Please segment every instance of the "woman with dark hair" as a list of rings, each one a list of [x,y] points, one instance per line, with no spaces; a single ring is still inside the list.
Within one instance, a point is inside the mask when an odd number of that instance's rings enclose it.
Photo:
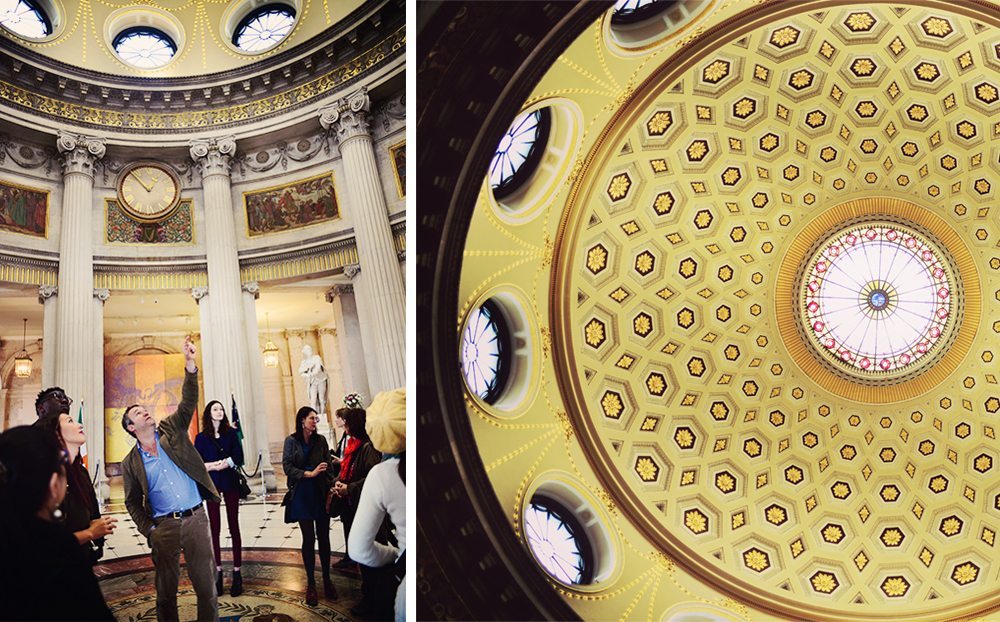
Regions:
[[[225,501],[228,527],[232,542],[233,568],[232,582],[230,594],[234,597],[241,595],[243,590],[241,571],[241,537],[238,518],[240,497],[237,470],[244,462],[244,453],[236,430],[230,425],[223,404],[216,399],[207,404],[203,412],[201,432],[196,436],[194,445],[205,462],[210,476],[218,491]],[[207,506],[217,573],[216,590],[220,596],[223,591],[223,577],[220,542],[221,523],[220,516],[220,503],[208,501]]]
[[[69,464],[69,456],[52,434],[33,426],[19,426],[0,434],[0,560],[4,560],[0,567],[0,620],[115,620],[104,601],[88,559],[73,535],[54,520],[54,516],[67,493],[66,468]]]
[[[59,519],[77,539],[91,565],[96,564],[103,554],[103,546],[107,535],[113,532],[117,519],[110,516],[101,516],[98,501],[87,470],[80,455],[80,448],[87,441],[83,425],[73,420],[67,412],[56,416],[47,416],[38,420],[35,425],[53,436],[69,456],[70,463],[66,470],[68,485],[66,495],[59,508]]]
[[[282,503],[285,507],[285,523],[298,522],[302,535],[302,556],[308,582],[306,596],[307,605],[318,605],[314,573],[315,561],[314,542],[318,537],[324,587],[324,594],[327,599],[337,599],[337,592],[330,578],[330,519],[324,503],[333,481],[332,473],[333,463],[327,440],[316,431],[320,416],[310,407],[301,407],[295,416],[295,433],[285,439],[282,465],[288,480],[288,490]]]
[[[330,491],[344,525],[346,539],[350,540],[350,533],[366,477],[371,469],[381,461],[381,452],[374,448],[366,430],[366,411],[361,408],[342,408],[337,411],[337,416],[345,421],[345,433],[350,436],[341,460],[339,478]],[[362,601],[351,610],[353,614],[361,616],[375,612],[380,608],[374,588],[376,580],[369,567],[360,565],[362,580]]]

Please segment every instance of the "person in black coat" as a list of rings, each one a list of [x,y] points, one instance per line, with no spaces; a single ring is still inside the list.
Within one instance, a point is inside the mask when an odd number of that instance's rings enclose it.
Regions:
[[[244,454],[237,432],[230,424],[223,405],[215,399],[207,404],[203,412],[201,432],[196,436],[194,445],[206,463],[206,468],[217,490],[225,501],[228,526],[232,543],[233,567],[231,596],[236,597],[243,592],[241,569],[242,548],[238,514],[240,497],[236,470],[244,464]],[[217,593],[221,595],[223,590],[223,577],[220,542],[221,523],[220,516],[221,503],[208,501],[207,505],[214,553],[217,570]]]
[[[283,468],[288,480],[288,490],[281,504],[285,507],[285,523],[298,522],[303,537],[302,556],[308,582],[306,596],[307,605],[318,605],[314,574],[315,558],[314,542],[318,538],[325,597],[329,599],[337,599],[337,592],[330,578],[330,517],[326,508],[327,495],[333,484],[334,463],[326,438],[316,432],[319,416],[312,407],[304,406],[296,413],[295,433],[285,439],[283,454]]]
[[[105,603],[88,558],[72,533],[53,518],[66,493],[68,454],[53,435],[35,426],[18,426],[0,435],[0,560],[5,560],[0,566],[0,620],[90,620],[114,621],[114,617]],[[58,597],[53,598],[53,590],[58,590]]]

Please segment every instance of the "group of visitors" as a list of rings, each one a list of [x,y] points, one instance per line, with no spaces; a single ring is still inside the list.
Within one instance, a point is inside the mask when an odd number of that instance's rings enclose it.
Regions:
[[[104,538],[116,528],[116,518],[103,515],[79,450],[86,440],[82,426],[69,415],[71,400],[60,387],[42,390],[36,401],[37,424],[13,428],[0,435],[0,559],[19,561],[0,565],[0,620],[113,620],[91,568],[102,557]],[[360,564],[363,599],[351,613],[369,618],[405,620],[405,510],[405,392],[401,389],[378,395],[366,413],[357,395],[350,395],[336,415],[345,430],[334,454],[323,436],[316,432],[319,417],[312,407],[301,407],[295,417],[295,432],[285,440],[283,461],[289,488],[284,500],[286,522],[298,522],[303,535],[302,552],[307,578],[307,604],[317,605],[314,541],[318,539],[326,599],[338,598],[330,576],[330,517],[342,517],[349,554],[337,565],[342,568]],[[198,388],[194,343],[184,340],[185,376],[178,411],[157,423],[147,408],[138,404],[125,408],[120,425],[137,441],[122,462],[126,507],[138,530],[149,542],[155,574],[157,620],[178,621],[177,597],[182,551],[197,600],[198,622],[219,620],[217,598],[224,588],[220,545],[221,505],[223,498],[232,542],[233,567],[230,595],[243,593],[239,523],[240,484],[237,473],[244,459],[239,439],[220,402],[209,402],[202,415],[202,430],[192,444],[187,432],[197,404]],[[51,586],[60,585],[60,598],[51,598]]]

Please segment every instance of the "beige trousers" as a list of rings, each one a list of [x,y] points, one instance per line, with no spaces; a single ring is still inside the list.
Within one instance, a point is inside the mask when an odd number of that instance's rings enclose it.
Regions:
[[[219,618],[215,584],[216,574],[208,517],[202,505],[190,517],[178,518],[165,517],[154,519],[155,527],[150,536],[157,594],[157,621],[162,622],[179,622],[177,598],[180,570],[180,552],[184,552],[188,574],[197,596],[198,622],[217,622]]]

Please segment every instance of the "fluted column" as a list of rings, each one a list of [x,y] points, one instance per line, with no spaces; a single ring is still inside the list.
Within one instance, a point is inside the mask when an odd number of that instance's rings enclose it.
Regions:
[[[319,352],[324,362],[326,371],[328,375],[328,387],[327,396],[328,402],[327,411],[330,415],[330,421],[333,422],[332,415],[341,405],[340,399],[345,393],[343,378],[343,361],[338,343],[339,338],[336,328],[322,328],[317,330],[320,344]]]
[[[216,385],[211,393],[206,385],[206,401],[217,399],[230,406],[230,392],[234,395],[239,408],[248,408],[251,402],[249,380],[248,351],[237,251],[237,241],[231,194],[230,161],[236,150],[235,140],[230,136],[209,141],[197,140],[191,143],[190,154],[201,173],[205,206],[205,230],[211,232],[206,237],[206,253],[212,324],[202,328],[203,334],[211,332],[206,349],[212,349],[211,358]],[[244,428],[245,448],[254,447],[253,456],[256,452],[254,443],[245,441],[253,438],[252,421]]]
[[[108,288],[93,289],[93,362],[92,389],[84,411],[84,426],[87,437],[88,461],[91,478],[97,475],[98,494],[102,502],[107,501],[110,495],[110,489],[106,473],[104,405],[104,305],[111,295]]]
[[[42,388],[54,386],[56,351],[58,341],[56,333],[57,329],[56,319],[57,313],[56,304],[58,287],[50,285],[39,286],[38,295],[38,302],[43,305],[43,334],[42,373]]]
[[[304,331],[300,329],[291,329],[285,331],[285,337],[288,344],[290,365],[289,370],[291,375],[293,391],[292,396],[292,402],[296,411],[302,406],[309,405],[308,392],[304,379],[298,372],[303,359],[302,350],[304,343]]]
[[[344,162],[346,183],[347,204],[354,227],[359,262],[365,276],[358,295],[366,299],[364,320],[372,325],[370,342],[366,354],[377,361],[378,375],[369,374],[371,389],[377,391],[405,386],[405,294],[392,234],[388,219],[386,202],[379,179],[374,148],[370,130],[370,101],[364,87],[336,104],[321,111],[320,124],[336,136]]]
[[[326,300],[332,305],[335,326],[337,327],[337,341],[343,381],[343,394],[331,396],[331,400],[340,400],[345,393],[358,392],[370,400],[371,396],[366,365],[365,350],[358,310],[356,305],[353,286],[349,284],[337,284],[326,292]]]
[[[201,366],[200,370],[204,389],[206,395],[217,395],[219,390],[215,375],[217,368],[212,357],[216,348],[209,343],[213,333],[210,301],[208,294],[208,288],[204,286],[197,286],[192,288],[191,294],[198,305],[199,310],[200,342]],[[203,401],[206,402],[217,398],[209,398]]]
[[[243,308],[249,349],[249,373],[251,397],[246,409],[241,406],[241,420],[251,419],[251,428],[254,437],[253,452],[250,452],[251,446],[247,444],[247,470],[253,469],[256,464],[257,454],[261,455],[261,473],[268,490],[276,490],[277,483],[270,457],[266,403],[263,386],[263,362],[259,340],[256,310],[256,301],[259,296],[260,288],[259,283],[253,281],[242,285]]]
[[[95,162],[104,156],[106,149],[103,139],[59,132],[57,146],[63,157],[63,185],[62,222],[59,247],[60,253],[57,304],[54,383],[60,385],[73,399],[90,398],[92,389],[93,333],[93,260],[92,219],[94,168]]]

